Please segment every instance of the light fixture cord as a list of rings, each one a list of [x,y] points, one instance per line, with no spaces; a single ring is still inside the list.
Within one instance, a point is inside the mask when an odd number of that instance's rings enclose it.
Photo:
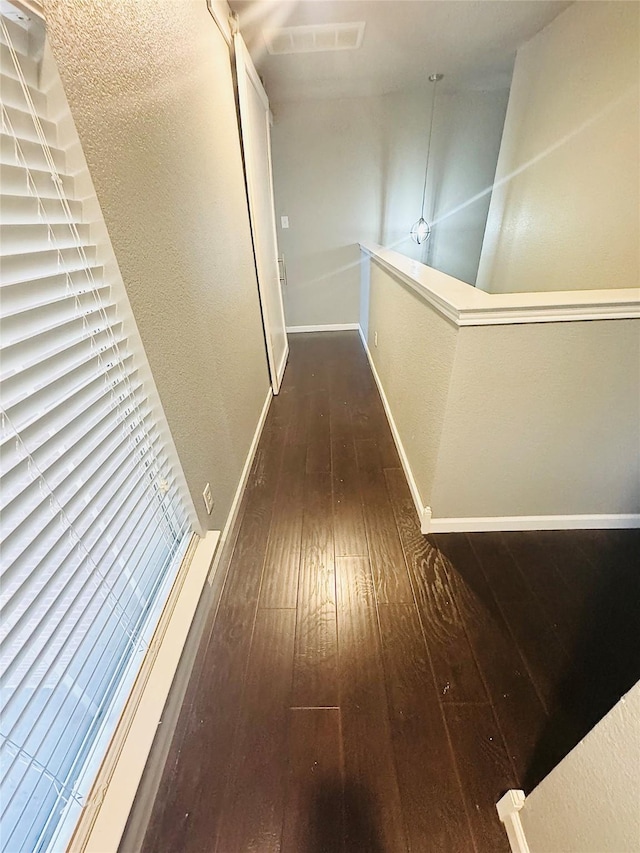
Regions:
[[[429,127],[428,147],[423,190],[421,212],[421,218],[424,219],[424,209],[426,194],[428,170],[429,166],[432,134],[434,117],[437,86],[438,80],[433,80],[433,93],[431,109],[430,128]]]

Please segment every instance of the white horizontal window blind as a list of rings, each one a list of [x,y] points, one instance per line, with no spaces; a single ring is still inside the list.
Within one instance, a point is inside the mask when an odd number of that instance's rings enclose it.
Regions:
[[[0,634],[1,714],[0,839],[6,851],[62,850],[66,846],[134,680],[193,531],[167,454],[121,318],[129,305],[121,305],[106,282],[79,202],[74,199],[74,180],[65,171],[65,150],[74,140],[60,138],[61,124],[47,118],[47,96],[39,77],[44,32],[41,24],[26,26],[7,17],[8,4],[3,0],[0,21],[2,59],[1,196],[1,420],[0,427],[2,584]]]

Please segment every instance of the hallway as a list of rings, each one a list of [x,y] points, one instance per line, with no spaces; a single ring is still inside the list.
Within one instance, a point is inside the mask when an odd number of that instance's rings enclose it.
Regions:
[[[508,787],[531,789],[639,677],[638,606],[640,583],[636,569],[638,530],[421,536],[412,501],[378,393],[357,332],[291,335],[291,353],[280,395],[272,402],[238,519],[227,546],[229,569],[217,614],[203,637],[145,840],[144,853],[227,853],[281,851],[296,853],[438,851],[493,853],[509,850],[494,804]]]

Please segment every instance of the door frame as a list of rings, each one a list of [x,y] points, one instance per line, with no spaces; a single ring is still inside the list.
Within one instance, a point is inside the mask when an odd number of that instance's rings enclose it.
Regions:
[[[275,206],[271,152],[271,126],[272,120],[268,98],[245,44],[241,34],[237,31],[233,37],[239,105],[239,116],[240,134],[243,153],[250,222],[256,272],[258,283],[267,356],[272,387],[276,396],[279,392],[289,353],[289,348],[278,262],[278,246],[275,213]],[[269,182],[268,191],[270,199],[271,219],[270,224],[259,222],[255,212],[256,180],[250,155],[253,144],[250,122],[243,119],[243,114],[249,117],[249,84],[253,85],[265,109],[265,115]],[[270,330],[274,318],[270,318],[266,290],[268,283],[263,280],[259,267],[256,235],[261,227],[272,228],[273,244],[276,250],[274,256],[270,261],[275,282],[277,283],[278,301],[286,343],[283,355],[278,362],[272,346]]]

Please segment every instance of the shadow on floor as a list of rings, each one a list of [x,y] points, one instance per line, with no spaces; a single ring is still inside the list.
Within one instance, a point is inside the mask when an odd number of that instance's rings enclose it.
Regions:
[[[526,792],[536,786],[553,768],[611,709],[640,678],[640,573],[637,562],[640,551],[640,540],[632,535],[625,535],[622,552],[605,554],[596,580],[581,607],[576,641],[570,652],[570,664],[557,683],[548,722],[538,742],[524,781]]]
[[[343,849],[342,844],[342,836],[345,840],[345,850],[354,853],[384,853],[380,837],[375,805],[369,792],[364,786],[349,782],[343,787],[341,783],[326,782],[317,790],[311,805],[309,843],[300,853],[329,853]],[[344,837],[341,832],[341,818],[344,822]]]
[[[543,691],[546,711],[534,741],[517,770],[521,785],[528,794],[588,733],[640,679],[640,530],[593,531],[559,531],[522,534],[521,545],[529,547],[534,538],[538,546],[534,556],[522,570],[502,552],[502,561],[489,577],[470,544],[491,535],[498,555],[502,537],[491,534],[466,534],[450,534],[434,538],[434,544],[449,562],[453,596],[462,610],[467,609],[470,620],[477,620],[481,637],[485,637],[484,624],[493,629],[486,634],[500,641],[499,651],[510,645],[517,648],[530,673],[531,684],[535,687],[535,676],[540,676],[546,638],[553,640],[554,648],[567,654],[564,666],[551,647],[547,649],[548,665],[544,674],[550,689]],[[515,728],[535,722],[535,711],[530,720],[510,720]],[[509,533],[509,543],[520,534]],[[510,595],[519,605],[512,609]],[[564,624],[555,624],[553,614]],[[532,579],[531,575],[539,569],[539,575]]]

